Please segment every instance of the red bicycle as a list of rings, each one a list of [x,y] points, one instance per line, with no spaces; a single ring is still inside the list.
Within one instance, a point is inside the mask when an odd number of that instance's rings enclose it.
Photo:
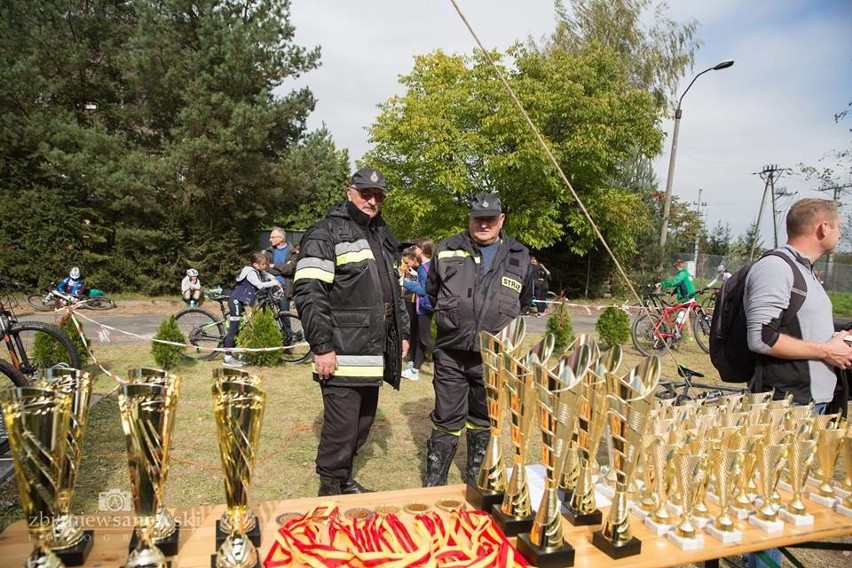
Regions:
[[[685,325],[689,324],[697,344],[705,353],[709,353],[709,336],[712,313],[704,308],[698,298],[705,290],[700,291],[691,299],[684,302],[673,304],[667,303],[657,289],[649,286],[643,297],[643,305],[647,310],[636,318],[631,328],[631,338],[635,347],[646,356],[663,354],[667,349],[675,349],[684,336]]]

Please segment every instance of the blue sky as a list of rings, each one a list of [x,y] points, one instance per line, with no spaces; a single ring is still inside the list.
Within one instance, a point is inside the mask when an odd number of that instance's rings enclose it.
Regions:
[[[766,2],[735,0],[674,0],[668,16],[679,21],[695,18],[699,23],[698,37],[703,44],[697,53],[694,69],[681,80],[680,94],[695,74],[725,59],[735,59],[734,67],[702,75],[684,98],[673,186],[674,195],[687,202],[697,201],[700,187],[708,225],[712,228],[718,221],[729,223],[735,235],[740,234],[756,219],[765,185],[757,174],[768,163],[793,169],[801,162],[816,164],[829,151],[852,147],[852,116],[836,125],[833,117],[852,101],[852,1],[777,0]],[[310,86],[319,102],[308,123],[312,129],[327,124],[339,148],[347,147],[353,160],[360,159],[368,148],[366,130],[377,114],[376,105],[401,91],[396,78],[411,71],[414,56],[440,49],[450,53],[471,53],[475,43],[449,0],[360,0],[354,3],[337,0],[293,0],[291,10],[297,43],[307,46],[322,45],[322,67],[300,78],[297,84]],[[540,38],[552,32],[554,21],[553,0],[457,0],[461,9],[485,46],[503,49],[518,39]],[[775,185],[797,195],[778,201],[782,213],[795,198],[825,195],[813,191],[817,184],[786,172]],[[668,119],[661,124],[666,136],[663,154],[654,162],[661,190],[665,185],[673,123]],[[761,221],[766,245],[772,244],[772,220],[766,212]],[[852,209],[852,188],[845,193],[846,210]]]

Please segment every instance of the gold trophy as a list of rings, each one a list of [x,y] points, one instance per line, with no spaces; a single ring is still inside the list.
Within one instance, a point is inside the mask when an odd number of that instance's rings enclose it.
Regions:
[[[153,541],[153,534],[162,500],[171,442],[171,435],[177,401],[179,379],[175,376],[171,381],[157,382],[126,383],[121,385],[118,398],[119,406],[128,455],[128,460],[138,536],[136,546],[131,552],[124,568],[165,568],[166,563],[164,554]]]
[[[573,525],[597,525],[601,523],[602,515],[596,504],[592,471],[593,465],[605,424],[607,399],[605,379],[590,370],[586,373],[580,389],[580,401],[578,405],[578,426],[577,430],[578,440],[579,470],[576,485],[564,510],[565,517]]]
[[[809,468],[814,458],[815,443],[814,439],[797,437],[790,442],[787,454],[788,481],[792,495],[785,508],[780,510],[779,513],[782,519],[796,526],[810,525],[814,523],[814,517],[808,513],[807,508],[802,498]]]
[[[248,491],[259,441],[266,396],[258,381],[248,377],[241,377],[231,380],[224,378],[215,382],[212,389],[218,441],[224,474],[227,506],[226,512],[217,524],[217,535],[222,532],[229,534],[219,546],[214,564],[219,568],[252,568],[260,564],[259,553],[248,532],[259,525],[248,504]]]
[[[818,474],[820,483],[818,487],[809,491],[809,498],[824,506],[832,508],[836,501],[837,495],[832,484],[832,478],[839,455],[841,441],[845,431],[839,427],[839,421],[833,421],[824,429],[818,431],[818,436],[816,444],[816,459],[819,470]]]
[[[841,440],[841,448],[844,456],[845,470],[845,476],[844,485],[852,488],[852,428],[851,426]],[[837,502],[836,509],[838,513],[847,517],[852,517],[852,492],[849,492],[845,497]]]
[[[157,512],[155,525],[152,534],[153,541],[161,552],[166,556],[174,556],[178,553],[180,532],[178,522],[161,501]],[[175,398],[179,398],[179,378],[175,375],[166,370],[154,368],[130,368],[127,374],[127,381],[135,383],[158,384],[164,386],[173,385]],[[137,547],[137,536],[134,532],[129,545],[131,551]],[[162,474],[162,485],[167,484],[168,464],[166,460],[166,467]],[[173,435],[174,420],[172,419],[169,426],[171,430],[165,435],[170,440]]]
[[[61,568],[64,564],[50,549],[54,516],[58,511],[58,503],[64,464],[71,410],[71,397],[53,389],[29,387],[19,387],[0,391],[0,404],[13,460],[21,505],[34,549],[24,564],[25,568]]]
[[[483,374],[489,423],[490,436],[481,467],[475,485],[467,481],[465,499],[477,509],[491,511],[494,505],[501,505],[507,485],[506,474],[503,462],[501,439],[504,413],[508,403],[507,391],[504,385],[504,354],[518,348],[524,337],[525,325],[523,318],[518,318],[513,321],[497,335],[482,331],[480,335]]]
[[[679,522],[675,528],[667,534],[667,539],[683,550],[691,550],[703,548],[703,539],[692,519],[693,510],[698,501],[698,494],[703,485],[704,471],[706,456],[699,454],[689,453],[688,449],[683,448],[675,454],[674,468],[681,494],[682,513]]]
[[[631,535],[627,497],[628,488],[637,466],[647,419],[653,406],[654,393],[658,383],[661,368],[658,357],[650,357],[623,377],[610,373],[606,373],[607,418],[610,434],[613,440],[613,462],[611,466],[616,472],[617,479],[615,496],[601,531],[593,532],[593,544],[611,557],[616,559],[641,553],[641,541]]]
[[[761,444],[756,450],[756,465],[760,480],[759,484],[761,501],[754,515],[749,516],[749,523],[760,528],[767,533],[777,532],[783,529],[783,522],[778,519],[777,509],[773,502],[773,493],[779,477],[782,463],[787,449],[785,444]]]
[[[86,427],[92,387],[92,381],[89,373],[75,369],[57,367],[45,370],[39,384],[69,396],[71,400],[71,416],[67,439],[67,445],[60,480],[56,515],[53,522],[52,549],[66,566],[78,566],[84,564],[93,543],[93,530],[82,531],[75,517],[69,512],[77,474],[80,463],[82,439]]]
[[[533,523],[530,532],[518,535],[517,543],[518,549],[532,564],[539,566],[572,566],[574,561],[574,548],[564,541],[558,489],[573,428],[576,422],[576,411],[579,400],[579,388],[591,361],[589,346],[582,345],[569,358],[563,358],[557,367],[550,371],[540,363],[533,363],[535,382],[539,406],[539,420],[542,436],[542,459],[545,469],[544,492]]]
[[[731,516],[731,502],[742,467],[744,455],[744,450],[726,448],[722,446],[711,450],[710,461],[712,470],[715,480],[715,494],[718,500],[720,510],[718,516],[705,528],[714,538],[724,543],[739,543],[742,539],[742,532],[737,529],[735,521]]]

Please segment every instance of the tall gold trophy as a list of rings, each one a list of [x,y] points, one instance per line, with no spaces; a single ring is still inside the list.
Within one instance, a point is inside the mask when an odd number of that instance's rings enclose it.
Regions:
[[[593,544],[611,557],[616,559],[641,553],[641,542],[630,533],[628,498],[628,487],[634,475],[637,466],[647,419],[653,407],[654,393],[658,383],[661,368],[658,357],[650,357],[622,377],[610,373],[606,373],[607,419],[613,446],[613,462],[611,466],[616,472],[615,495],[602,529],[593,533]]]
[[[841,441],[841,449],[844,457],[845,465],[845,474],[844,485],[848,487],[852,487],[852,426],[849,426],[844,436]],[[836,506],[837,513],[847,517],[852,517],[852,490],[843,499],[839,500]]]
[[[71,410],[71,398],[67,395],[52,389],[29,387],[19,387],[0,391],[0,404],[13,460],[21,505],[33,546],[33,551],[24,563],[25,568],[61,568],[64,564],[50,549],[53,528],[53,519],[58,510],[58,502],[64,464]]]
[[[39,386],[52,389],[71,397],[71,415],[67,439],[67,446],[62,467],[57,504],[57,512],[53,523],[52,548],[66,566],[78,566],[84,564],[93,543],[94,530],[81,530],[75,516],[71,514],[70,509],[78,469],[80,464],[82,439],[86,426],[93,382],[89,373],[75,369],[58,367],[45,370],[39,382]]]
[[[503,354],[515,352],[520,346],[525,334],[525,324],[523,318],[517,318],[496,335],[480,331],[480,341],[483,366],[483,382],[485,387],[490,436],[481,467],[475,483],[468,481],[465,494],[466,500],[477,509],[491,511],[494,505],[501,505],[507,486],[506,472],[503,462],[501,440],[504,414],[508,404],[508,398],[504,383],[504,369]]]
[[[212,389],[217,430],[217,436],[224,475],[227,508],[224,515],[217,523],[217,536],[222,533],[228,534],[221,543],[217,542],[218,551],[215,560],[215,565],[220,568],[252,568],[259,565],[260,560],[257,548],[259,544],[259,530],[257,530],[257,543],[253,542],[248,533],[259,528],[259,524],[248,503],[248,492],[258,446],[266,396],[257,377],[238,377],[215,380]]]
[[[698,493],[703,488],[704,469],[707,457],[703,454],[691,453],[688,448],[683,448],[675,454],[674,465],[675,472],[681,492],[682,515],[674,530],[667,533],[668,540],[683,550],[691,550],[703,548],[703,537],[699,531],[692,517],[693,510],[698,501]]]
[[[165,488],[165,479],[168,468],[172,429],[177,401],[179,378],[172,375],[173,380],[165,382],[146,382],[121,384],[118,401],[128,454],[128,461],[136,519],[137,539],[136,547],[131,551],[125,568],[165,568],[166,563],[164,554],[153,541],[153,535]]]
[[[728,448],[721,446],[711,450],[710,462],[715,481],[715,494],[718,499],[720,512],[706,528],[707,532],[714,538],[726,544],[741,542],[743,533],[737,529],[736,524],[731,515],[731,502],[743,464],[744,450]]]
[[[514,451],[512,472],[501,505],[492,507],[491,513],[494,520],[506,536],[515,536],[520,533],[529,531],[533,522],[533,514],[526,472],[526,454],[538,407],[538,399],[532,367],[534,363],[540,362],[544,364],[552,352],[554,343],[554,336],[546,335],[544,339],[524,357],[523,361],[508,353],[504,354],[504,386],[508,394],[511,438]]]
[[[790,441],[787,453],[787,477],[792,495],[785,505],[784,509],[779,510],[779,515],[786,521],[797,526],[809,525],[814,523],[814,517],[808,513],[807,508],[803,500],[804,487],[809,469],[814,457],[815,441],[808,437],[800,437],[796,436]]]
[[[831,508],[836,504],[837,493],[834,489],[832,482],[833,473],[840,453],[840,446],[845,430],[838,427],[840,422],[836,420],[826,422],[826,428],[819,431],[815,428],[816,442],[816,460],[818,468],[819,486],[809,491],[809,498],[824,506]]]
[[[541,452],[545,469],[544,492],[529,533],[518,534],[517,548],[532,564],[540,567],[561,566],[572,566],[574,561],[574,548],[564,540],[560,502],[558,498],[558,488],[565,462],[566,453],[576,421],[576,409],[579,402],[579,388],[591,362],[590,349],[585,345],[577,348],[570,359],[564,357],[552,371],[539,363],[533,363],[535,383],[539,406],[539,421],[542,437]]]

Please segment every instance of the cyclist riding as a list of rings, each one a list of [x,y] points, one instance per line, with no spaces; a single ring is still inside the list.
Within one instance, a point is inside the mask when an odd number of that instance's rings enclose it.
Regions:
[[[88,297],[89,293],[89,289],[85,284],[79,267],[75,266],[69,270],[69,276],[65,278],[56,285],[56,290],[63,294],[71,296],[79,300]]]

